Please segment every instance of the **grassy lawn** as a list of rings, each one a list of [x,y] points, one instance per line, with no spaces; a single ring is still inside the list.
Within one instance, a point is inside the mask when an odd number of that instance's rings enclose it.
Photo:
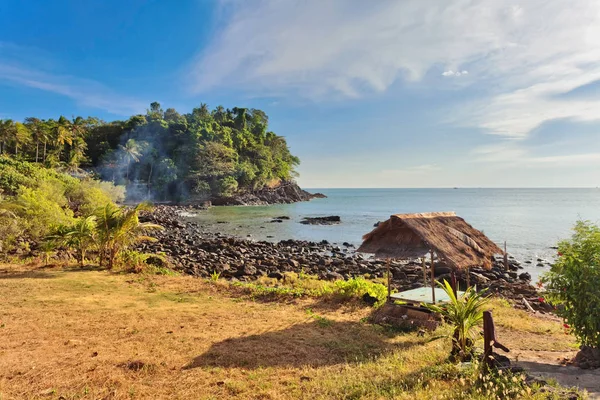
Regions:
[[[412,333],[397,333],[363,322],[372,310],[361,306],[311,299],[266,302],[239,295],[225,283],[213,283],[185,276],[162,276],[119,274],[92,270],[34,269],[23,266],[0,265],[0,399],[228,399],[236,396],[243,399],[399,398],[457,398],[465,393],[456,367],[445,363],[450,343],[444,340],[428,342],[428,338]],[[512,309],[501,301],[493,301],[499,340],[513,350],[569,350],[574,348],[574,339],[564,333],[558,320],[537,317]]]

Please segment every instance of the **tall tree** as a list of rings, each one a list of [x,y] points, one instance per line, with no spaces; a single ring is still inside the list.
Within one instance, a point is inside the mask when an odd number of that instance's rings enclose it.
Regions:
[[[127,161],[127,165],[126,176],[127,180],[129,180],[129,174],[130,166],[131,162],[139,162],[141,155],[142,157],[141,146],[133,139],[129,139],[125,144],[125,146],[119,145],[119,147],[123,152],[124,156]]]

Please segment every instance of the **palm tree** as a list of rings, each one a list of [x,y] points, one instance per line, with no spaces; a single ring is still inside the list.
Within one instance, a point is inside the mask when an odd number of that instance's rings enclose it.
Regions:
[[[448,281],[444,280],[444,284],[437,282],[443,288],[450,300],[449,302],[439,305],[433,304],[422,304],[428,309],[441,315],[445,321],[451,324],[454,328],[454,332],[452,336],[453,344],[453,355],[458,355],[459,359],[464,360],[470,356],[473,344],[480,334],[479,326],[483,319],[483,308],[489,301],[489,297],[484,296],[484,292],[478,292],[472,287],[467,288],[464,294],[457,296]]]
[[[59,163],[65,145],[72,145],[73,141],[72,131],[69,128],[70,121],[64,117],[62,115],[54,125],[54,143],[56,147],[55,153],[53,158],[56,158],[55,162]]]
[[[6,120],[0,120],[0,153],[1,155],[4,151],[5,145],[10,140],[11,136],[11,130],[13,125],[13,121],[9,119]]]
[[[33,117],[27,117],[25,120],[25,124],[31,132],[33,140],[34,140],[36,145],[36,149],[35,162],[39,162],[39,153],[40,143],[44,140],[46,133],[44,127],[44,123],[40,119]]]
[[[99,246],[100,265],[104,265],[104,259],[108,257],[108,269],[114,268],[114,262],[119,253],[135,243],[146,241],[156,241],[156,239],[146,234],[152,231],[163,230],[162,226],[151,223],[144,223],[139,221],[139,212],[152,209],[148,203],[140,203],[134,208],[130,208],[120,207],[112,203],[109,203],[104,207],[96,211],[98,240]]]
[[[73,225],[60,225],[46,238],[51,242],[71,248],[75,248],[78,252],[77,256],[80,266],[84,267],[86,253],[96,242],[96,216],[89,216],[84,218],[79,218]]]
[[[129,139],[125,144],[125,146],[119,145],[119,147],[124,153],[124,155],[127,160],[127,166],[126,177],[128,181],[130,165],[132,161],[137,163],[140,159],[141,155],[142,155],[140,145],[133,139]]]
[[[16,122],[12,131],[14,144],[15,148],[15,156],[19,155],[18,154],[18,150],[20,146],[28,144],[31,140],[31,134],[28,128],[24,124],[20,122]]]

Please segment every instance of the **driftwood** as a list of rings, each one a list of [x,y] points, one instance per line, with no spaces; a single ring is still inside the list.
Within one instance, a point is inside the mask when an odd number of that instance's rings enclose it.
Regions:
[[[536,312],[532,307],[528,301],[523,297],[522,300],[528,310],[533,313],[537,313]]]

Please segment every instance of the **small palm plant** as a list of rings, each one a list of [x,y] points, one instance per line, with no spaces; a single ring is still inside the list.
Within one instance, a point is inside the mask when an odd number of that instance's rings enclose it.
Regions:
[[[150,205],[146,203],[141,203],[133,208],[120,207],[112,203],[108,203],[105,207],[100,208],[96,213],[100,263],[101,267],[107,258],[109,270],[114,267],[114,262],[120,252],[126,249],[136,243],[144,241],[156,241],[155,238],[147,235],[150,231],[163,230],[162,226],[156,224],[139,222],[139,212],[152,209]]]
[[[489,297],[485,296],[485,292],[478,292],[472,287],[467,288],[464,294],[456,296],[449,282],[444,279],[444,284],[437,282],[444,290],[451,301],[441,304],[422,304],[428,309],[441,315],[447,323],[451,324],[454,328],[452,337],[453,343],[453,349],[452,354],[457,355],[459,360],[465,360],[471,356],[473,344],[480,335],[479,326],[483,319],[484,306],[489,302]]]
[[[49,242],[69,248],[73,248],[77,250],[77,258],[80,266],[84,267],[86,252],[96,244],[96,216],[89,216],[87,217],[77,219],[73,225],[60,225],[54,229],[52,233],[47,238]]]

